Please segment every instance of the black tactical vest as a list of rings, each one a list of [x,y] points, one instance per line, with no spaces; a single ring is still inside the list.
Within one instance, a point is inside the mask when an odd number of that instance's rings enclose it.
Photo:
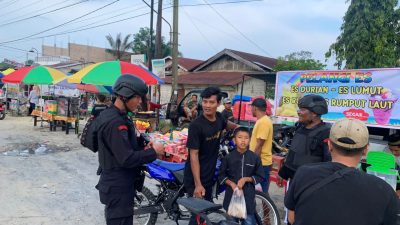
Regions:
[[[299,127],[296,132],[291,143],[291,147],[286,159],[285,164],[287,167],[294,171],[299,167],[305,164],[311,163],[322,162],[323,160],[323,145],[325,144],[322,135],[330,130],[330,125],[323,122],[314,127],[307,133],[303,132],[304,126]]]
[[[109,146],[107,142],[103,138],[103,132],[110,132],[109,126],[110,126],[117,121],[122,120],[124,121],[128,128],[128,137],[131,144],[135,150],[139,150],[139,149],[135,135],[135,129],[133,123],[128,118],[124,118],[124,116],[117,112],[113,111],[113,109],[107,109],[98,117],[95,119],[100,121],[98,121],[98,129],[99,127],[98,136],[98,143],[99,147],[98,154],[99,162],[101,169],[106,170],[111,169],[120,168],[121,166],[117,161],[112,152],[111,149],[114,146]]]

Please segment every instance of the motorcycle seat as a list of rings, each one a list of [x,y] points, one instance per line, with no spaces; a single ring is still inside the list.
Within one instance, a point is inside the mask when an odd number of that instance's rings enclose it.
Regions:
[[[183,206],[189,210],[191,212],[195,214],[198,214],[207,212],[211,212],[216,211],[222,208],[222,205],[213,203],[206,200],[197,198],[190,197],[188,198],[181,198],[177,199],[177,203]]]
[[[184,180],[184,170],[177,170],[179,171],[174,171],[172,172],[176,179],[182,184],[183,184]]]
[[[153,163],[154,164],[164,168],[172,172],[176,171],[183,170],[185,166],[185,163],[176,163],[168,162],[156,159]]]

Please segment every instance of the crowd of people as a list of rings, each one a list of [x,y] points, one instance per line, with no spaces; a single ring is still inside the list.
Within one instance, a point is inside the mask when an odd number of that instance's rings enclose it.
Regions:
[[[317,95],[308,95],[299,100],[298,125],[284,165],[279,172],[280,177],[289,181],[289,187],[284,201],[288,212],[288,223],[313,225],[328,224],[358,224],[362,225],[397,224],[399,207],[399,200],[393,190],[385,181],[355,169],[362,156],[367,153],[369,140],[368,130],[363,122],[353,119],[342,119],[331,126],[321,120],[321,115],[328,113],[328,107],[324,98]],[[223,206],[227,211],[234,189],[243,190],[246,202],[247,218],[239,222],[248,225],[255,224],[255,208],[254,197],[256,184],[260,183],[263,191],[268,194],[269,186],[269,179],[272,161],[273,124],[267,113],[267,103],[265,99],[258,98],[251,103],[253,116],[258,118],[252,131],[233,122],[232,101],[226,98],[223,102],[225,108],[222,114],[216,110],[223,100],[220,89],[216,87],[208,87],[200,95],[202,113],[198,114],[198,95],[191,96],[191,101],[185,103],[186,116],[190,121],[188,132],[187,148],[189,153],[184,170],[184,186],[188,196],[212,201],[212,192],[221,136],[225,130],[233,130],[236,149],[222,160],[218,182],[227,186]],[[143,164],[151,162],[164,153],[164,146],[159,143],[150,142],[147,146],[140,146],[137,142],[134,126],[127,113],[136,110],[147,93],[147,86],[142,80],[128,75],[122,75],[113,86],[113,92],[116,97],[115,102],[96,116],[98,121],[99,148],[98,153],[101,170],[100,178],[96,187],[99,192],[100,200],[105,206],[105,214],[107,225],[122,224],[132,224],[133,216],[134,189],[141,185],[137,182]],[[389,139],[389,148],[400,162],[400,134]],[[199,224],[193,215],[188,224]]]

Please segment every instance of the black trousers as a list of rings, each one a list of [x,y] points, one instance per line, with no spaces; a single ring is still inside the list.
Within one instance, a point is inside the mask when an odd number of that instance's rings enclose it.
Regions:
[[[208,201],[213,202],[213,192],[212,194],[213,185],[209,185],[211,186],[204,186],[206,192],[204,198],[204,199]],[[198,224],[197,219],[197,215],[192,214],[192,215],[189,221],[189,225],[196,225]],[[187,192],[189,196],[189,197],[193,197],[194,189],[194,187],[185,187]]]
[[[123,187],[117,187],[101,185],[97,185],[96,187],[99,191],[100,202],[105,205],[105,216],[107,225],[133,225],[133,218],[134,196],[134,190],[133,186]]]
[[[128,216],[130,217],[115,218],[107,219],[106,217],[106,224],[109,225],[133,225],[133,216]]]
[[[28,116],[30,116],[32,112],[35,108],[36,105],[34,103],[30,103],[29,111],[28,112]]]

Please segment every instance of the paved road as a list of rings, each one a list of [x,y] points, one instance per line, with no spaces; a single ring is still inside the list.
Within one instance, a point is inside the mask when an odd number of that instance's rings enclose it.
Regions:
[[[63,131],[50,132],[45,123],[45,127],[33,127],[33,121],[27,117],[13,117],[7,116],[6,120],[0,121],[0,201],[2,205],[0,212],[0,224],[15,225],[52,225],[56,224],[77,225],[97,225],[104,224],[103,207],[99,202],[98,193],[94,187],[99,179],[95,174],[97,167],[97,155],[81,147],[75,134],[66,135]],[[281,210],[282,208],[283,190],[271,184],[271,195]],[[165,215],[160,215],[157,224],[173,225],[172,221],[164,220]],[[154,185],[149,181],[147,185],[155,192]],[[37,150],[42,144],[45,149],[44,153]]]

